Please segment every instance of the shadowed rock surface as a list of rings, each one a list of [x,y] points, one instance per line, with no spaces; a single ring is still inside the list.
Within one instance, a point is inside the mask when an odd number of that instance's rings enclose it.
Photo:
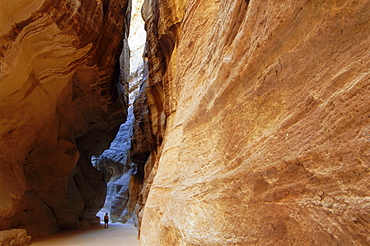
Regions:
[[[77,228],[100,222],[94,216],[104,203],[106,185],[102,174],[92,167],[90,160],[92,155],[98,155],[110,145],[121,123],[125,122],[128,89],[127,84],[129,72],[127,39],[130,2],[125,0],[45,1],[21,1],[1,1],[0,6],[0,137],[1,158],[0,175],[1,183],[0,192],[0,229],[17,228],[26,228],[28,233],[34,236],[41,236],[53,233],[60,228]]]
[[[141,227],[141,244],[149,245],[368,245],[370,228],[369,172],[370,116],[369,92],[370,66],[370,1],[296,1],[292,2],[270,1],[209,1],[151,0],[144,3],[143,13],[148,34],[146,54],[148,69],[148,77],[144,94],[137,103],[144,104],[135,129],[132,156],[145,162],[144,186],[139,199]]]

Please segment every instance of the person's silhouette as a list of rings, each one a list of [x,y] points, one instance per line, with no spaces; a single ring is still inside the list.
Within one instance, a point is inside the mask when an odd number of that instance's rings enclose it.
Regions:
[[[109,220],[108,213],[106,213],[104,217],[104,228],[108,228],[108,224]]]

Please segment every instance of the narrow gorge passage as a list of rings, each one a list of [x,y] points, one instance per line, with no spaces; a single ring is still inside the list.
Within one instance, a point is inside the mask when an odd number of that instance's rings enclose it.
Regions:
[[[137,168],[130,160],[129,154],[133,123],[133,112],[132,105],[143,77],[143,50],[146,34],[140,31],[135,19],[141,18],[140,8],[144,1],[118,0],[98,1],[42,1],[32,2],[22,0],[15,2],[0,2],[0,125],[0,145],[2,150],[0,154],[0,245],[28,245],[31,237],[40,244],[49,235],[57,233],[54,238],[76,234],[75,238],[90,238],[89,233],[98,235],[103,232],[97,213],[104,204],[107,181],[109,188],[108,197],[113,199],[108,204],[111,222],[130,223],[126,225],[114,224],[100,235],[100,240],[91,239],[101,245],[108,239],[122,241],[123,234],[137,246],[138,225],[135,210],[136,201],[129,202],[129,197],[122,197],[122,193],[128,194],[130,178]],[[109,167],[99,173],[99,158],[107,162]],[[70,239],[65,238],[63,245],[74,244]],[[129,21],[133,35],[129,36]],[[143,31],[142,18],[139,25]],[[122,129],[117,136],[118,127]],[[45,244],[54,246],[55,242]],[[88,239],[86,245],[92,245]],[[118,172],[111,167],[117,167]]]
[[[370,246],[370,1],[342,0],[331,1],[299,0],[292,1],[268,0],[144,0],[141,13],[144,19],[146,35],[144,62],[130,70],[129,27],[132,0],[0,0],[0,242],[9,245],[14,238],[28,246],[31,237],[44,237],[60,231],[89,228],[95,235],[113,233],[118,230],[137,231],[131,225],[118,225],[114,230],[104,229],[96,215],[109,213],[112,221],[129,222],[137,226],[141,246],[170,246],[187,245],[202,246],[331,245]],[[112,140],[117,136],[125,136],[124,146]],[[123,134],[117,134],[120,127],[130,129]],[[112,235],[112,239],[126,235],[120,233]],[[79,236],[88,241],[91,235]],[[123,152],[117,156],[116,146]],[[125,121],[134,124],[122,126]]]
[[[130,51],[130,61],[128,82],[129,86],[128,105],[128,115],[125,123],[121,125],[116,137],[110,145],[109,149],[105,150],[100,156],[93,156],[92,163],[95,168],[104,173],[105,179],[107,183],[107,192],[104,207],[96,215],[102,219],[107,212],[111,222],[132,223],[138,226],[138,223],[135,208],[136,200],[131,198],[136,197],[132,193],[138,193],[139,191],[130,191],[130,187],[134,186],[130,180],[137,174],[138,164],[133,162],[130,157],[131,141],[135,121],[133,104],[138,95],[140,86],[143,82],[144,76],[144,62],[143,57],[146,38],[146,33],[144,27],[144,22],[141,15],[141,10],[144,0],[132,0],[132,6],[129,39],[128,44]],[[127,70],[128,66],[122,66],[120,70]],[[121,60],[124,60],[124,54],[121,54]],[[123,61],[120,63],[126,65]]]
[[[125,123],[121,125],[116,137],[110,145],[109,149],[105,150],[101,155],[92,157],[92,165],[104,174],[107,185],[107,193],[104,206],[97,214],[101,221],[101,226],[93,226],[90,228],[73,231],[62,231],[50,236],[43,238],[37,238],[33,240],[32,245],[40,246],[45,245],[61,246],[68,245],[111,245],[134,246],[139,245],[138,234],[138,224],[136,215],[130,203],[136,203],[136,201],[130,201],[129,187],[131,178],[137,168],[135,163],[131,161],[130,156],[131,138],[134,124],[133,103],[138,94],[138,90],[143,79],[144,70],[143,55],[146,38],[146,33],[144,29],[144,24],[141,14],[141,10],[144,0],[133,0],[131,13],[130,32],[128,39],[128,43],[130,51],[129,99],[128,112],[127,118]],[[109,215],[109,228],[103,228],[103,217],[107,212]],[[121,64],[127,65],[123,62],[125,54],[121,53]],[[121,67],[121,71],[128,68]]]

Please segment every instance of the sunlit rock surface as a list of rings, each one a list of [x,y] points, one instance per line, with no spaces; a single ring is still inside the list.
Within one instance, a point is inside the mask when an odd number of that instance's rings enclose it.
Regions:
[[[0,146],[1,150],[0,181],[0,229],[17,228],[26,228],[29,234],[39,236],[50,234],[61,228],[75,228],[87,226],[92,223],[97,223],[95,215],[104,203],[105,191],[106,186],[102,174],[92,167],[90,160],[92,155],[98,155],[108,147],[119,127],[126,117],[128,65],[129,54],[127,41],[128,23],[130,5],[128,1],[109,0],[61,1],[17,1],[0,1]]]
[[[150,153],[142,159],[147,161],[144,188],[141,194],[141,205],[145,206],[141,213],[141,244],[147,245],[369,245],[370,241],[369,211],[370,115],[369,91],[370,85],[370,2],[346,0],[334,1],[228,1],[203,1],[151,0],[144,3],[143,13],[148,34],[147,55],[149,71],[145,99],[150,110],[148,122],[138,121],[140,131],[146,128],[147,144],[137,145],[134,153]]]

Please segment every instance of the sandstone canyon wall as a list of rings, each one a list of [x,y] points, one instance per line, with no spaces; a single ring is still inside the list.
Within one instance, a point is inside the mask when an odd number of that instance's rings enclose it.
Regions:
[[[90,161],[92,155],[98,155],[109,146],[119,127],[126,117],[128,64],[129,54],[127,42],[131,2],[127,0],[85,0],[81,1],[17,0],[17,1],[0,1],[0,161],[0,230],[12,228],[24,228],[32,236],[40,236],[52,233],[61,228],[76,228],[96,222],[95,214],[104,204],[106,185],[102,174],[92,167]]]
[[[132,159],[145,164],[144,187],[139,199],[142,245],[370,245],[370,189],[369,185],[370,151],[370,106],[369,102],[370,72],[370,1],[340,0],[336,1],[220,0],[146,0],[142,11],[148,36],[145,56],[148,68],[148,79],[136,104],[142,106],[134,111],[137,119],[132,148]]]

